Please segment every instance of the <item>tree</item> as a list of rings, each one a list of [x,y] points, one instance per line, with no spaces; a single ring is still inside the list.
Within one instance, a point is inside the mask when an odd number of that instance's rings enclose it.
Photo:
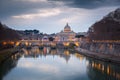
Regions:
[[[35,30],[26,30],[24,31],[26,35],[29,35],[34,33],[35,34],[39,34],[39,30],[33,29]]]
[[[79,39],[77,40],[80,41],[80,38],[84,38],[86,36],[82,35],[77,35],[74,37]]]
[[[33,30],[34,34],[38,34],[39,32],[40,31],[35,29]]]
[[[79,38],[83,38],[85,36],[83,35],[77,35],[74,37]]]
[[[54,41],[54,38],[53,37],[49,37],[49,41]]]

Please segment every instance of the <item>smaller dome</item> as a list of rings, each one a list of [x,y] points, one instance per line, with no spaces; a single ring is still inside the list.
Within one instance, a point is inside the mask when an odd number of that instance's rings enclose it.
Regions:
[[[48,39],[48,36],[44,36],[43,39]]]
[[[71,30],[70,26],[68,24],[68,22],[64,28],[64,32],[70,32]]]

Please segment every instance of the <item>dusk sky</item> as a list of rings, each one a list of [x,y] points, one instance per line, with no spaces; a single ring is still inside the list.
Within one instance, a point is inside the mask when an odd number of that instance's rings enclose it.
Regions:
[[[63,29],[67,22],[68,22],[71,27],[73,31],[78,32],[82,32],[87,31],[90,26],[101,19],[110,12],[120,7],[120,0],[0,0],[0,21],[4,24],[5,24],[11,28],[18,30],[33,29],[37,29],[44,33],[55,33],[59,32]]]

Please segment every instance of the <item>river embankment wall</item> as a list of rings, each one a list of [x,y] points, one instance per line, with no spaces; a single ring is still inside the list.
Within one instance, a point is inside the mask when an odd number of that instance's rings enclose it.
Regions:
[[[120,43],[115,43],[101,42],[89,42],[85,43],[81,43],[80,48],[85,49],[89,51],[94,52],[100,54],[100,53],[105,54],[117,56],[120,56]]]

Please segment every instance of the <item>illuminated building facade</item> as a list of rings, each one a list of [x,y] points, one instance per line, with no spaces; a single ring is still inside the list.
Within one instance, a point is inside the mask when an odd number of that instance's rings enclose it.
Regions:
[[[71,28],[68,24],[68,22],[64,28],[65,29],[60,32],[56,34],[55,41],[74,41],[75,39],[76,32],[75,34],[75,32],[71,30]]]

